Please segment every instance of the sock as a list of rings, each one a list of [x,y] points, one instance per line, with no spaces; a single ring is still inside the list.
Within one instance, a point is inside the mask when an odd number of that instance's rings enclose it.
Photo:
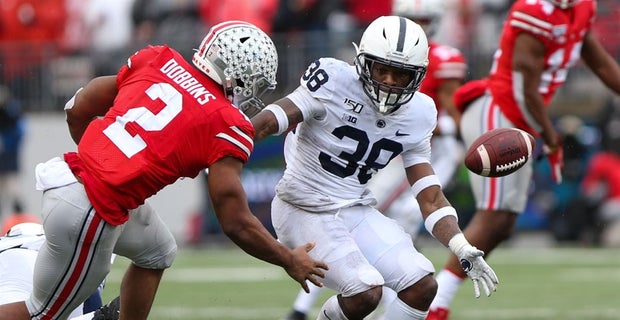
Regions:
[[[322,288],[317,286],[310,282],[308,282],[308,286],[311,293],[306,293],[303,289],[299,292],[295,301],[293,305],[294,310],[307,314],[308,312],[313,306],[316,302],[322,292]]]
[[[317,320],[348,320],[339,305],[338,300],[336,295],[333,295],[324,303],[319,313]]]
[[[395,320],[408,320],[406,319],[422,320],[426,319],[428,311],[423,311],[412,308],[405,303],[401,299],[396,299],[389,305],[384,316],[384,319]]]
[[[456,275],[452,272],[446,269],[441,270],[436,277],[436,280],[438,284],[438,290],[436,296],[431,304],[430,309],[434,309],[439,308],[449,309],[449,305],[453,299],[457,292],[464,279]]]

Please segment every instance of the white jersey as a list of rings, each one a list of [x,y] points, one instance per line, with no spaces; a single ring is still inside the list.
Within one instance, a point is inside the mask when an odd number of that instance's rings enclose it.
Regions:
[[[354,66],[342,61],[331,58],[323,58],[310,65],[301,79],[301,86],[287,97],[303,110],[311,110],[313,116],[300,123],[287,137],[284,150],[287,166],[283,177],[276,187],[276,194],[283,200],[308,211],[315,212],[333,210],[358,204],[375,204],[375,199],[366,187],[371,177],[398,155],[402,155],[404,168],[420,163],[430,163],[430,139],[437,120],[437,111],[432,99],[417,91],[411,101],[389,114],[381,114],[372,107],[372,102],[365,94]]]
[[[45,239],[45,235],[20,235],[16,236],[6,236],[0,237],[0,304],[22,301],[29,297],[32,289],[32,278],[34,266],[38,251]]]
[[[11,302],[23,301],[29,298],[33,287],[33,281],[34,267],[38,252],[45,239],[44,234],[38,235],[29,235],[7,236],[0,237],[0,304],[13,303]],[[73,318],[82,315],[83,303],[70,314],[69,318]]]

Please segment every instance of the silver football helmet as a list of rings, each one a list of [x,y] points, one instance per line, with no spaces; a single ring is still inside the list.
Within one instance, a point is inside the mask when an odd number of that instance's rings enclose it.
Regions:
[[[410,19],[422,25],[421,21],[425,21],[428,24],[423,28],[428,37],[432,37],[438,29],[442,16],[446,9],[446,5],[445,0],[393,0],[392,6],[394,15],[402,16]]]
[[[567,9],[574,6],[581,1],[579,0],[547,0],[556,6],[561,8],[562,9]]]
[[[200,70],[219,84],[221,84],[228,99],[250,118],[264,108],[264,104],[260,98],[265,92],[276,88],[276,77],[278,62],[278,56],[275,45],[268,35],[252,24],[242,21],[226,21],[213,26],[205,37],[193,56],[192,62]]]
[[[355,46],[357,51],[355,62],[357,72],[363,84],[364,93],[374,102],[373,106],[378,112],[386,114],[392,112],[401,105],[410,101],[414,94],[418,90],[427,70],[429,45],[424,32],[420,26],[412,21],[403,17],[393,16],[382,16],[372,22],[363,33],[359,46]],[[409,72],[411,76],[410,81],[406,86],[402,87],[385,84],[372,78],[373,67],[377,62]]]

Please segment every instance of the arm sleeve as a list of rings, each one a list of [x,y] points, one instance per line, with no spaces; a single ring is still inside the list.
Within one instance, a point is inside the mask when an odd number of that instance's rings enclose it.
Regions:
[[[321,120],[325,118],[326,114],[326,110],[322,102],[311,95],[304,87],[300,86],[294,91],[288,95],[288,98],[299,108],[303,115],[303,119],[311,119]]]

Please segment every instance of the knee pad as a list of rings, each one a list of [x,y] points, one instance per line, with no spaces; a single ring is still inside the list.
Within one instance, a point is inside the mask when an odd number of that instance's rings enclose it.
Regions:
[[[384,284],[384,280],[381,274],[374,268],[370,266],[364,266],[358,270],[358,277],[361,282],[367,285],[372,286],[380,286]]]
[[[164,250],[162,246],[156,253],[153,253],[157,255],[144,255],[137,258],[133,260],[134,264],[142,268],[151,269],[165,269],[170,267],[175,258],[177,254],[177,246],[175,242],[167,244],[167,250]]]
[[[384,278],[375,268],[370,265],[365,265],[360,267],[357,271],[357,273],[348,277],[344,277],[343,289],[341,291],[342,297],[349,297],[360,293],[368,290],[373,287],[378,286],[382,286],[384,283]],[[349,270],[350,272],[354,270]]]

